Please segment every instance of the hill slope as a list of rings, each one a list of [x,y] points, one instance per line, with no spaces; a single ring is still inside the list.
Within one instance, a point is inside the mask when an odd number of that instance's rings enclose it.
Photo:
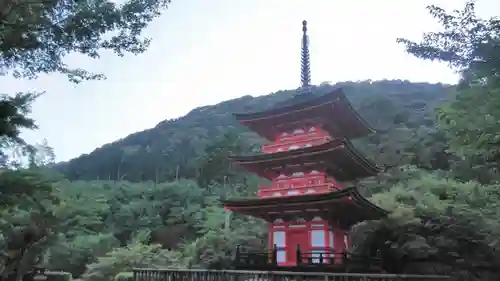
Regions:
[[[216,105],[196,108],[181,118],[163,121],[153,128],[132,134],[122,139],[98,148],[91,153],[82,155],[65,163],[56,164],[56,169],[72,180],[119,179],[134,181],[154,180],[159,181],[171,180],[177,175],[181,177],[194,177],[196,169],[196,157],[204,147],[226,132],[244,134],[250,142],[258,142],[258,137],[236,122],[230,113],[237,112],[262,111],[293,96],[296,90],[287,90],[260,97],[247,96],[223,102]],[[449,86],[440,84],[414,83],[399,80],[389,81],[381,81],[345,82],[334,85],[323,84],[315,88],[313,95],[320,95],[340,86],[344,88],[347,96],[355,108],[379,132],[365,140],[358,141],[358,147],[376,160],[379,165],[401,160],[390,156],[380,157],[382,151],[393,150],[397,156],[408,147],[398,147],[399,143],[408,142],[408,138],[419,139],[414,137],[428,131],[433,125],[435,107],[447,100],[446,90]]]

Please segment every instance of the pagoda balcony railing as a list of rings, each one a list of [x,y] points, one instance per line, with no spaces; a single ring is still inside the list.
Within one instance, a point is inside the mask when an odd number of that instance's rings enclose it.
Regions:
[[[353,263],[366,268],[375,266],[378,266],[380,260],[378,256],[369,257],[352,255],[344,251],[340,252],[335,252],[333,248],[314,247],[304,252],[299,246],[295,250],[294,266],[327,266],[353,264]],[[234,266],[237,268],[250,268],[270,266],[279,266],[278,258],[278,251],[286,251],[285,247],[275,247],[270,250],[259,252],[252,251],[250,252],[242,250],[238,245],[236,251],[234,261]],[[287,262],[283,264],[290,264]]]
[[[279,197],[280,196],[294,196],[308,194],[313,194],[324,193],[329,192],[333,190],[339,190],[341,187],[333,183],[322,183],[324,184],[292,186],[278,187],[271,185],[272,186],[264,185],[259,185],[259,189],[257,193],[258,197],[272,197],[279,196],[275,193],[280,193]]]
[[[330,248],[313,247],[308,251],[303,251],[297,246],[296,253],[296,257],[297,265],[303,265],[301,264],[312,265],[318,264],[320,265],[324,265],[345,264],[353,260],[353,256],[344,251],[340,252],[335,252],[334,249]],[[375,260],[371,257],[370,260],[372,262]],[[363,260],[367,260],[366,258]]]
[[[327,137],[323,136],[306,136],[302,137],[297,137],[291,138],[287,141],[279,141],[263,145],[261,150],[265,153],[272,153],[277,152],[278,148],[285,148],[280,151],[286,151],[290,150],[289,147],[294,146],[294,149],[304,148],[308,143],[311,146],[319,145],[324,143],[328,141]]]
[[[327,134],[318,133],[318,131],[311,132],[305,131],[304,132],[298,133],[291,133],[285,136],[281,135],[277,137],[274,141],[276,143],[282,143],[291,142],[297,140],[297,139],[310,138],[322,136],[324,136]]]

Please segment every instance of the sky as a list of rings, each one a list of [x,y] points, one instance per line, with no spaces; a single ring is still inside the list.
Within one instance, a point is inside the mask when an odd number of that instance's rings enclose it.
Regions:
[[[32,115],[40,127],[37,131],[23,133],[28,142],[37,142],[46,139],[55,150],[58,161],[65,161],[136,132],[150,128],[164,120],[183,116],[196,107],[214,104],[245,95],[259,96],[284,89],[296,89],[300,83],[300,47],[302,20],[307,20],[311,51],[312,83],[366,80],[401,79],[417,82],[431,82],[456,83],[458,76],[442,64],[421,61],[405,53],[403,47],[395,42],[398,37],[419,40],[424,32],[436,30],[440,27],[424,8],[432,3],[448,9],[462,8],[465,2],[461,0],[421,0],[417,1],[385,0],[309,0],[172,0],[172,4],[166,13],[152,23],[144,33],[153,40],[148,52],[137,56],[129,55],[122,58],[106,53],[97,61],[77,55],[70,55],[66,61],[69,65],[107,74],[107,80],[72,84],[60,75],[44,76],[32,81],[15,80],[10,78],[0,78],[4,93],[29,90],[47,91],[34,103]],[[500,0],[478,0],[477,13],[484,17],[494,16],[493,11],[500,11]]]

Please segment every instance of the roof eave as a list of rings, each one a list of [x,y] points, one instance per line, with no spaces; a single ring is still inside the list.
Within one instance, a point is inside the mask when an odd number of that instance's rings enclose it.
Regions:
[[[284,112],[290,110],[296,110],[310,106],[314,105],[320,102],[325,103],[336,98],[340,98],[341,95],[344,95],[342,88],[339,88],[334,90],[328,94],[314,97],[307,101],[283,107],[277,107],[279,108],[274,107],[268,110],[258,112],[250,113],[234,113],[232,114],[238,121],[243,122],[248,121],[255,118],[263,118]],[[342,100],[349,101],[343,98],[342,97]]]
[[[252,207],[252,203],[269,204],[267,205],[278,204],[296,204],[308,201],[319,201],[339,199],[349,196],[353,199],[358,206],[374,211],[379,214],[381,218],[388,215],[389,212],[377,206],[361,195],[356,186],[351,186],[339,191],[334,192],[301,196],[278,197],[262,198],[238,198],[227,200],[221,200],[221,203],[227,207],[238,208]]]
[[[226,200],[220,200],[222,204],[226,205],[227,204],[234,204],[233,205],[244,204],[239,206],[234,207],[245,207],[250,205],[249,202],[259,202],[263,204],[267,203],[271,204],[276,203],[280,203],[280,201],[286,199],[287,203],[300,203],[304,201],[326,199],[325,196],[332,197],[327,199],[339,199],[350,195],[349,190],[353,188],[349,187],[351,188],[346,188],[342,190],[330,193],[314,194],[309,194],[305,196],[297,196],[277,197],[257,198],[259,197],[249,198],[238,198]]]
[[[375,163],[363,155],[347,140],[336,139],[321,145],[298,149],[290,151],[277,152],[269,154],[262,154],[246,156],[229,156],[228,159],[236,164],[243,166],[253,164],[252,162],[270,162],[275,160],[280,157],[300,157],[314,152],[319,153],[323,151],[334,149],[340,149],[343,145],[347,150],[348,154],[363,168],[372,176],[378,174],[381,170]]]
[[[245,164],[249,162],[258,161],[272,161],[278,157],[291,157],[296,156],[294,157],[299,157],[303,154],[308,154],[314,152],[320,152],[329,149],[341,148],[339,147],[344,144],[344,140],[339,139],[335,139],[331,141],[323,144],[293,150],[264,154],[263,153],[254,155],[244,156],[228,156],[229,160],[236,162],[240,164]]]

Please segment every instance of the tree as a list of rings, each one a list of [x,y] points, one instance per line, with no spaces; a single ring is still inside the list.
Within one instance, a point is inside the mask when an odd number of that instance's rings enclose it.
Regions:
[[[103,74],[89,72],[83,69],[67,65],[63,60],[69,53],[78,53],[97,60],[103,51],[111,51],[120,56],[126,53],[139,54],[147,49],[150,39],[141,37],[141,33],[147,25],[167,8],[171,0],[130,0],[121,5],[110,1],[92,0],[88,1],[68,0],[7,0],[0,3],[0,76],[11,75],[16,78],[25,79],[35,79],[41,74],[59,73],[67,76],[70,81],[76,83],[86,80],[105,78]],[[46,144],[42,144],[44,154],[42,158],[33,154],[37,147],[27,144],[20,136],[21,129],[36,129],[35,121],[29,117],[32,103],[41,93],[26,92],[10,96],[4,93],[0,98],[0,153],[2,166],[9,164],[8,149],[17,149],[24,155],[29,154],[32,167],[43,164],[47,157],[53,159],[53,153]],[[9,208],[2,210],[2,225],[8,228],[14,228],[13,221],[21,214],[31,222],[29,212],[32,205],[44,210],[40,193],[45,191],[47,199],[52,197],[52,188],[50,184],[39,182],[43,177],[22,172],[0,171],[0,201]],[[10,270],[16,271],[18,280],[32,265],[32,256],[24,254],[27,249],[33,249],[34,245],[48,236],[47,229],[37,224],[33,231],[20,225],[21,229],[11,240],[21,241],[15,244],[16,256],[9,259],[14,260],[13,268],[2,270],[2,274],[9,274]],[[41,217],[51,215],[43,213]]]
[[[428,32],[424,34],[423,40],[419,43],[398,37],[397,42],[404,44],[407,52],[419,58],[426,60],[435,60],[444,62],[462,74],[463,82],[467,85],[474,82],[481,82],[498,83],[500,78],[500,18],[494,17],[487,20],[478,18],[475,12],[475,0],[469,0],[466,4],[463,10],[457,11],[450,13],[439,7],[434,5],[426,7],[430,13],[443,27],[445,31],[437,32]]]
[[[425,33],[422,42],[418,43],[404,39],[398,39],[398,42],[403,43],[409,53],[417,57],[429,60],[437,60],[447,63],[454,69],[461,73],[462,79],[453,102],[442,106],[438,112],[438,119],[440,127],[446,132],[450,141],[450,150],[460,156],[469,158],[473,165],[492,165],[497,171],[500,165],[500,110],[500,18],[494,17],[487,20],[476,17],[474,9],[474,1],[468,1],[463,10],[449,13],[439,7],[433,6],[428,7],[431,14],[442,24],[444,31]],[[469,114],[471,109],[477,114]]]
[[[92,58],[99,58],[101,50],[111,50],[121,57],[126,53],[138,54],[144,52],[150,43],[150,39],[140,37],[142,32],[152,20],[160,15],[168,6],[171,0],[129,0],[122,4],[117,4],[112,1],[45,0],[32,1],[24,0],[7,0],[0,3],[0,73],[6,74],[10,72],[16,77],[35,78],[41,73],[52,73],[56,72],[64,74],[73,82],[79,82],[83,80],[104,78],[102,74],[90,73],[84,70],[66,65],[63,60],[67,55],[73,52],[79,53]]]
[[[33,151],[33,147],[28,145],[20,136],[20,134],[22,129],[28,129],[32,130],[37,128],[35,121],[27,116],[31,111],[31,103],[40,95],[36,93],[18,93],[14,96],[11,96],[4,94],[0,96],[0,166],[5,167],[12,163],[6,152],[13,149],[23,155]]]
[[[364,255],[378,252],[383,270],[392,273],[428,274],[451,276],[450,280],[497,280],[500,276],[498,269],[500,257],[498,253],[498,239],[481,230],[483,226],[480,218],[472,219],[452,211],[447,214],[442,214],[432,217],[420,217],[418,221],[410,224],[402,224],[398,221],[390,220],[369,223],[359,227],[357,231],[362,232],[356,246],[351,249],[353,254]]]
[[[0,211],[0,232],[3,234],[8,234],[2,242],[0,264],[0,274],[3,276],[9,276],[15,280],[19,280],[25,273],[31,269],[32,265],[38,263],[46,246],[54,236],[53,235],[56,222],[51,209],[52,205],[57,203],[57,198],[53,197],[51,182],[41,175],[30,171],[17,171],[5,170],[0,172],[0,199],[2,207]]]
[[[89,264],[86,271],[82,276],[82,280],[89,281],[106,281],[111,280],[119,273],[125,271],[131,271],[135,268],[141,267],[146,268],[160,268],[169,267],[178,268],[180,264],[181,256],[179,252],[162,249],[160,245],[146,245],[141,241],[136,240],[125,247],[117,248],[111,251],[104,256],[99,258],[96,262]],[[148,236],[149,234],[144,235]]]
[[[226,134],[207,146],[204,150],[202,155],[198,161],[199,168],[198,183],[204,187],[208,187],[212,184],[217,184],[222,185],[238,183],[244,181],[241,177],[241,170],[239,174],[238,172],[231,163],[229,156],[234,155],[240,155],[250,150],[249,145],[244,142],[241,138],[234,134]]]
[[[382,267],[388,272],[397,273],[430,274],[448,274],[458,278],[466,274],[477,275],[489,280],[484,277],[493,273],[491,281],[498,277],[498,235],[500,228],[497,218],[500,214],[498,204],[500,196],[499,185],[482,185],[475,182],[463,182],[450,179],[443,173],[435,171],[431,172],[414,169],[411,177],[401,181],[386,192],[375,194],[371,199],[375,204],[391,212],[389,218],[380,221],[366,222],[358,225],[351,231],[353,247],[351,253],[363,256],[370,256],[377,252],[381,260]]]
[[[78,53],[94,59],[98,59],[103,51],[111,51],[120,56],[126,53],[138,54],[144,52],[150,43],[150,39],[141,37],[142,32],[152,20],[159,16],[168,6],[171,0],[129,0],[122,4],[117,4],[112,1],[44,0],[8,0],[0,2],[0,76],[12,75],[16,78],[27,79],[37,78],[39,74],[60,73],[67,76],[70,81],[77,83],[85,80],[104,79],[103,73],[91,73],[83,69],[67,65],[63,60],[69,53]],[[19,129],[36,129],[35,121],[28,117],[31,104],[41,93],[17,93],[13,98],[5,94],[0,98],[0,133],[2,149],[8,144],[20,145],[25,148],[30,149],[19,136]]]

